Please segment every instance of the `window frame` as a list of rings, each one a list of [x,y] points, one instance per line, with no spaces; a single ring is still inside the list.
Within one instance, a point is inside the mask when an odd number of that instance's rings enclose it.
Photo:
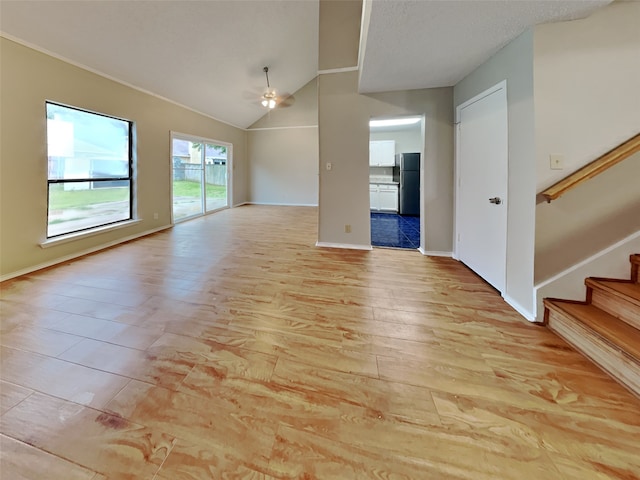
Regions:
[[[126,123],[128,128],[128,144],[127,148],[128,162],[128,176],[122,177],[96,177],[65,179],[50,179],[49,168],[47,168],[47,204],[46,227],[46,241],[52,241],[65,238],[65,237],[102,230],[106,227],[117,225],[126,222],[134,221],[135,184],[134,165],[135,158],[134,153],[134,140],[135,130],[133,121],[119,117],[61,103],[49,100],[45,100],[45,119],[48,119],[48,106],[52,105],[89,114],[121,121]],[[76,229],[53,235],[49,235],[50,190],[52,185],[76,183],[85,183],[116,182],[119,181],[129,181],[129,202],[128,217],[123,219],[91,226],[84,228]],[[49,145],[48,126],[46,132],[47,148],[47,165],[49,161]]]

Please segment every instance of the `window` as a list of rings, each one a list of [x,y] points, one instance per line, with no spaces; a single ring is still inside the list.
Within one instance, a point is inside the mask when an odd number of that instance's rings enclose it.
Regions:
[[[133,192],[132,183],[133,172],[132,157],[132,122],[104,115],[47,102],[46,106],[47,124],[48,184],[48,207],[47,238],[83,231],[132,219]]]

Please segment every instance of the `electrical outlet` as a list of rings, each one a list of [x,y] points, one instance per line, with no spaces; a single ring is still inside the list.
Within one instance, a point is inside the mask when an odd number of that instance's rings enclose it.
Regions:
[[[345,224],[344,231],[345,229],[345,233],[351,233],[351,225],[349,224]]]
[[[326,170],[328,171],[332,170],[332,164],[331,162],[327,162],[326,165]]]
[[[564,160],[562,155],[551,155],[549,156],[550,160],[550,168],[553,170],[562,170],[563,168],[563,160]]]
[[[154,213],[153,215],[153,219],[156,220],[158,220],[159,216],[158,213]]]

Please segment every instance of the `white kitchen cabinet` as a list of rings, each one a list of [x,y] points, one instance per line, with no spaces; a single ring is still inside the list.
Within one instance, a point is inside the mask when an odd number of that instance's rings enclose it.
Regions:
[[[369,189],[370,197],[370,209],[373,210],[379,210],[378,184],[370,184],[370,191]]]
[[[398,185],[380,184],[370,184],[370,209],[373,211],[385,211],[398,212]]]
[[[395,166],[395,140],[381,140],[379,141],[370,141],[370,152],[369,166]]]
[[[399,199],[398,194],[398,185],[380,185],[379,190],[379,202],[380,210],[398,212],[398,203]]]

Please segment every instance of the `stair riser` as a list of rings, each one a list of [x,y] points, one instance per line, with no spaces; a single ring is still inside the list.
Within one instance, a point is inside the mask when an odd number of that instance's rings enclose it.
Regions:
[[[640,309],[633,304],[620,298],[598,289],[592,289],[590,294],[591,302],[593,305],[618,318],[630,325],[640,330]]]
[[[587,357],[623,385],[640,397],[640,361],[634,360],[623,354],[596,335],[589,329],[584,327],[581,323],[574,320],[560,312],[550,309],[548,316],[548,328],[564,339],[580,352]]]

